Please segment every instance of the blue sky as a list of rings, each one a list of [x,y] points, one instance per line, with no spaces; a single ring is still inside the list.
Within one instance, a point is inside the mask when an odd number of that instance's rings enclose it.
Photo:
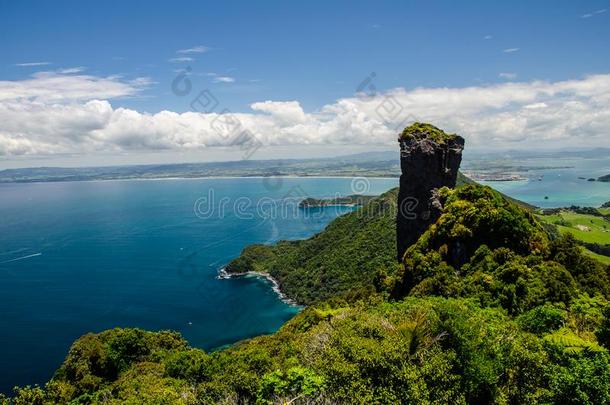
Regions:
[[[482,88],[508,82],[531,83],[537,80],[553,83],[609,73],[610,1],[464,2],[439,1],[433,2],[378,1],[374,2],[275,2],[204,2],[198,1],[164,2],[0,1],[0,81],[7,83],[25,82],[38,72],[109,79],[133,85],[135,79],[143,80],[135,91],[106,97],[113,109],[123,107],[143,114],[163,111],[186,112],[195,92],[208,88],[223,107],[235,112],[251,113],[253,103],[271,100],[276,102],[297,101],[304,113],[314,113],[344,98],[354,97],[357,88],[371,72],[375,72],[374,87],[381,93],[398,89]],[[170,90],[177,71],[189,67],[193,93],[179,97]],[[12,137],[25,136],[18,130]],[[90,99],[98,99],[99,94],[91,94]]]

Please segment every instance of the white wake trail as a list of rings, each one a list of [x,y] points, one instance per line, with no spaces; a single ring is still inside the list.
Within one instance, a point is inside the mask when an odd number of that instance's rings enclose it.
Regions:
[[[33,254],[17,258],[0,262],[0,264],[3,264],[12,262],[22,260],[29,258],[40,256],[43,254],[41,253],[37,253]]]

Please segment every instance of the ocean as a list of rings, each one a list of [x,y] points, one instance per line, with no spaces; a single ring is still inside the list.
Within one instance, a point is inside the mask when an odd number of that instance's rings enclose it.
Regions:
[[[282,301],[267,280],[254,278],[218,279],[218,271],[246,246],[253,243],[272,243],[281,239],[303,239],[321,231],[332,219],[353,209],[349,207],[327,207],[308,214],[295,205],[305,197],[323,198],[357,193],[379,194],[398,185],[398,179],[300,178],[216,178],[15,184],[0,184],[0,386],[0,392],[8,393],[14,385],[41,384],[49,379],[65,357],[72,342],[83,334],[118,327],[138,327],[150,330],[172,329],[181,332],[192,346],[210,350],[250,337],[274,332],[300,309]],[[539,206],[552,207],[576,204],[594,206],[610,200],[610,184],[584,181],[578,177],[592,177],[610,173],[607,161],[588,162],[580,160],[570,168],[528,172],[528,180],[513,182],[491,182],[485,183],[511,196]]]
[[[573,205],[593,207],[598,207],[604,203],[610,201],[610,183],[596,182],[591,182],[587,179],[600,177],[610,173],[610,158],[599,159],[567,158],[558,159],[540,158],[523,160],[522,165],[549,167],[553,166],[562,168],[531,170],[525,173],[526,180],[516,181],[509,181],[479,182],[488,185],[512,197],[542,208],[566,207]],[[518,160],[511,163],[518,164]]]
[[[295,203],[308,196],[319,198],[350,194],[353,190],[370,194],[379,194],[397,185],[397,179],[291,178],[226,178],[207,179],[0,184],[0,368],[0,392],[9,393],[13,386],[46,382],[64,359],[72,342],[83,334],[118,327],[136,327],[152,330],[179,330],[192,346],[210,350],[251,336],[272,333],[298,312],[299,308],[282,302],[266,280],[253,278],[217,279],[218,270],[251,243],[272,243],[280,239],[303,239],[320,231],[334,218],[354,208],[328,207],[308,215]]]

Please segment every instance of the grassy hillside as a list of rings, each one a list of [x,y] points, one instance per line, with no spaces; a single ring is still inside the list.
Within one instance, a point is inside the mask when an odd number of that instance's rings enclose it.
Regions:
[[[487,187],[469,185],[456,190],[444,189],[445,207],[439,220],[406,252],[403,265],[394,264],[394,214],[386,210],[395,204],[396,190],[392,190],[359,210],[333,221],[323,233],[304,241],[249,248],[233,265],[236,270],[268,271],[276,276],[291,293],[312,304],[272,335],[257,337],[213,353],[191,348],[177,333],[119,329],[84,336],[73,344],[64,363],[46,386],[16,390],[14,404],[117,404],[121,403],[180,404],[229,404],[430,403],[482,404],[503,403],[610,404],[610,268],[586,256],[571,234],[553,240],[535,216]]]
[[[563,234],[569,234],[573,236],[586,248],[585,253],[589,256],[605,264],[610,264],[610,212],[605,208],[599,208],[591,214],[580,212],[576,212],[570,209],[565,209],[545,215],[537,215],[537,218],[544,223],[554,228],[554,231]]]
[[[584,253],[588,256],[604,264],[609,265],[610,265],[610,257],[608,256],[595,253],[587,249],[584,249]]]
[[[585,242],[605,244],[610,244],[610,221],[602,217],[590,215],[580,214],[567,210],[554,215],[540,215],[539,219],[545,222],[553,224],[563,233],[571,233],[576,238]]]

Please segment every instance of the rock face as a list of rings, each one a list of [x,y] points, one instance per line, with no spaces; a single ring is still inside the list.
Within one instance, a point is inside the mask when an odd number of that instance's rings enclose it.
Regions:
[[[398,260],[402,261],[404,253],[432,223],[436,222],[442,212],[443,206],[437,190],[445,186],[455,188],[465,140],[461,137],[453,134],[447,134],[443,131],[429,124],[415,123],[404,130],[399,136],[401,169],[400,188],[398,199],[397,228],[397,248]]]

